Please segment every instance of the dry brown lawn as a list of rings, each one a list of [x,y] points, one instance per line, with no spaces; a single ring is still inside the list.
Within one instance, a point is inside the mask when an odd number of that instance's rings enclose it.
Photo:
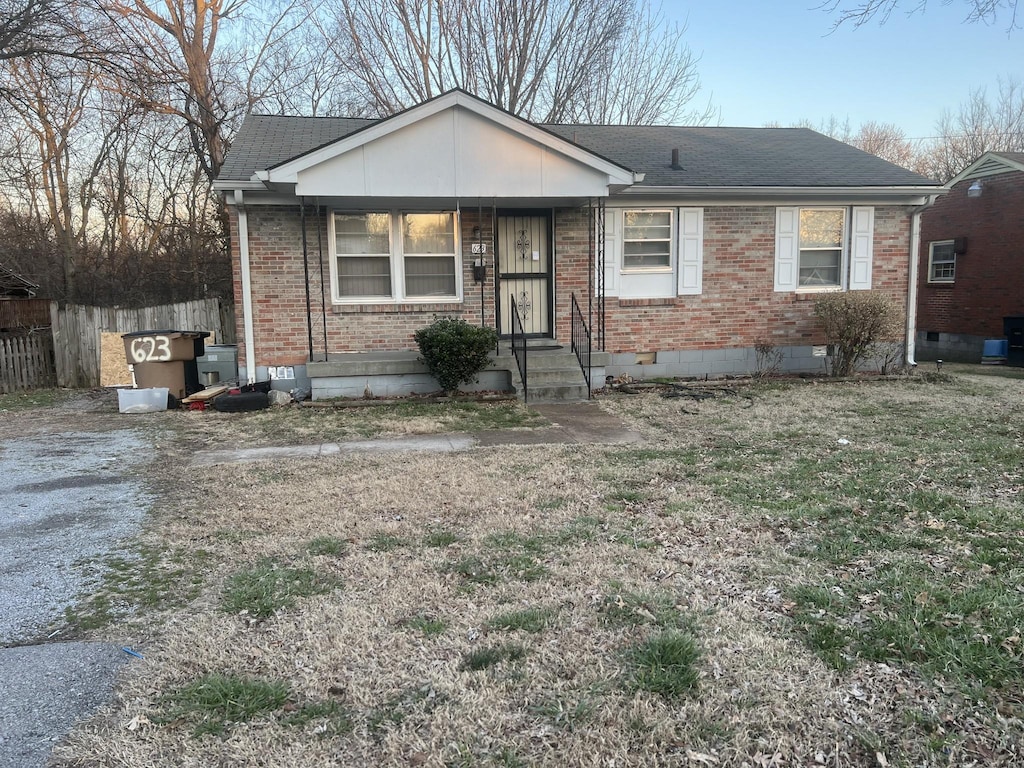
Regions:
[[[819,555],[824,512],[801,518],[778,505],[791,495],[793,510],[802,509],[801,484],[862,510],[885,498],[910,500],[929,478],[959,500],[1010,514],[1019,540],[1023,381],[960,376],[951,380],[828,385],[788,384],[748,387],[738,396],[696,401],[643,396],[607,395],[600,404],[645,434],[641,446],[562,445],[481,449],[450,455],[358,456],[180,469],[189,446],[232,445],[230,420],[220,417],[212,434],[195,418],[167,437],[163,503],[155,511],[145,541],[168,552],[186,552],[204,579],[201,593],[182,608],[152,611],[98,634],[136,643],[146,660],[129,666],[111,707],[82,726],[55,752],[57,766],[798,766],[1022,764],[1019,679],[977,688],[895,651],[883,661],[851,652],[840,664],[807,638],[815,609],[801,604],[794,585],[839,585],[860,558],[868,569],[909,555],[897,546],[832,561]],[[214,733],[195,735],[203,716],[174,711],[177,692],[210,674],[283,683],[288,703]],[[700,651],[697,687],[675,698],[639,690],[631,683],[630,650],[651,637],[672,632],[693,636]],[[315,573],[323,587],[266,617],[223,609],[233,575],[261,566]],[[942,462],[999,425],[1010,428],[996,466],[976,466],[971,483],[946,483]],[[842,451],[847,445],[863,463],[878,455],[890,471],[867,490],[849,487]],[[1009,599],[1021,602],[1019,564],[999,565]],[[467,660],[483,649],[497,652],[489,667],[473,670]],[[942,539],[931,551],[952,559],[957,544]],[[1010,663],[1020,665],[1019,645],[1005,649]],[[273,420],[268,417],[263,443],[273,443]],[[897,528],[916,526],[911,511]]]

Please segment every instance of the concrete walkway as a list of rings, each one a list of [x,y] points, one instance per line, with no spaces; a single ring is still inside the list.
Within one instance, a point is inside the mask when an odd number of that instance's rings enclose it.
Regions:
[[[531,430],[488,430],[480,432],[405,436],[312,445],[200,451],[193,454],[192,464],[205,466],[276,459],[312,458],[350,453],[425,452],[455,452],[502,445],[586,444],[626,444],[640,442],[640,434],[627,428],[620,419],[604,411],[594,402],[536,404],[531,408],[553,424],[549,427]]]

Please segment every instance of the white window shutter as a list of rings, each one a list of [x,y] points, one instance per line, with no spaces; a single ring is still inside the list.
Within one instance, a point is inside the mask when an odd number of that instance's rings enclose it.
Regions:
[[[799,258],[799,207],[778,207],[776,211],[776,245],[774,277],[774,291],[779,292],[795,291],[798,286]]]
[[[852,212],[852,225],[850,271],[849,290],[870,290],[872,283],[874,213],[873,207],[853,207]]]
[[[678,277],[678,295],[700,295],[702,290],[703,250],[703,208],[698,208],[679,208],[678,259],[679,268]]]
[[[613,208],[607,208],[605,214],[605,257],[604,280],[606,296],[619,296],[619,275],[621,270],[622,254],[622,210]]]

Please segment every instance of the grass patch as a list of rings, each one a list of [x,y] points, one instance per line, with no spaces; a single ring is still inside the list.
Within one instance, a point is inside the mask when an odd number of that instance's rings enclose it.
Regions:
[[[551,608],[536,607],[503,613],[493,617],[486,623],[489,628],[506,631],[514,631],[519,630],[531,633],[538,633],[550,626],[557,611]]]
[[[465,671],[482,671],[504,662],[516,661],[525,657],[526,651],[523,646],[516,644],[501,644],[493,646],[474,650],[464,654],[461,667]]]
[[[622,590],[621,585],[612,585],[609,592],[604,596],[600,609],[602,623],[618,627],[632,627],[644,625],[651,625],[664,629],[688,629],[693,624],[688,617],[676,604],[675,598],[671,593],[658,591],[652,592]]]
[[[50,389],[35,389],[27,391],[0,394],[0,411],[15,411],[36,408],[49,408],[61,405],[69,401],[75,394],[73,390]]]
[[[222,598],[222,609],[231,613],[245,613],[255,618],[268,618],[278,611],[293,607],[296,599],[331,592],[339,585],[337,580],[320,577],[312,569],[287,567],[268,559],[263,559],[251,568],[237,573],[230,577],[225,586]]]
[[[445,548],[453,545],[461,541],[461,537],[454,532],[446,529],[436,529],[429,532],[424,536],[423,543],[427,546],[437,548]]]
[[[943,576],[901,560],[878,569],[872,578],[853,579],[828,587],[797,587],[789,592],[798,609],[795,616],[808,644],[836,669],[847,669],[856,658],[914,666],[924,674],[953,681],[968,691],[980,686],[992,689],[1014,688],[1024,682],[1020,668],[1020,627],[1024,626],[1024,607],[1018,597],[1019,579],[1015,578],[1013,592],[996,576],[969,578]]]
[[[385,728],[389,725],[399,725],[412,715],[427,715],[449,700],[448,696],[434,688],[433,684],[428,682],[420,686],[404,688],[386,700],[381,706],[370,711],[367,716],[367,724],[369,732],[379,739],[382,735]]]
[[[279,719],[282,725],[305,729],[312,727],[313,732],[320,737],[338,736],[351,733],[354,728],[354,717],[352,711],[340,702],[332,700],[324,700],[306,703],[290,708],[285,704],[285,712]]]
[[[318,556],[326,556],[339,557],[345,554],[348,548],[348,541],[335,537],[323,536],[312,539],[307,546],[307,550],[311,555]]]
[[[655,636],[628,651],[630,687],[635,690],[649,691],[669,699],[676,699],[688,694],[696,689],[699,679],[697,664],[700,658],[700,652],[694,638],[688,633],[670,631]]]
[[[542,535],[524,535],[514,531],[504,531],[491,534],[485,538],[484,543],[485,547],[494,550],[506,552],[515,552],[533,555],[542,555],[548,551],[548,540]]]
[[[72,631],[86,631],[100,629],[143,610],[164,610],[185,605],[198,595],[203,582],[202,568],[209,556],[201,550],[189,553],[143,545],[133,552],[110,555],[76,564],[98,579],[97,587],[64,611],[64,620]]]
[[[381,533],[376,533],[364,543],[363,548],[369,551],[382,553],[392,551],[407,545],[408,543],[404,538],[393,535]]]
[[[480,558],[475,556],[468,556],[460,559],[447,567],[448,572],[453,573],[461,577],[465,584],[490,586],[496,584],[500,579],[499,574]]]
[[[562,698],[551,698],[527,706],[527,711],[532,715],[543,719],[558,727],[571,731],[585,725],[591,721],[597,708],[597,701],[590,698],[582,698],[574,701]]]
[[[483,552],[477,555],[469,555],[449,565],[448,570],[461,576],[467,584],[493,585],[506,578],[530,583],[545,578],[549,572],[547,566],[540,560],[550,549],[555,539],[542,534],[526,535],[513,531],[501,531],[486,536],[482,544]]]
[[[447,624],[441,619],[425,614],[419,614],[408,619],[403,622],[404,626],[419,632],[426,637],[435,637],[444,633],[447,628]]]
[[[164,717],[165,721],[183,720],[193,723],[193,735],[222,734],[229,725],[249,721],[259,716],[283,708],[289,695],[289,686],[283,682],[244,677],[227,674],[209,674],[164,697],[163,702],[167,708]]]

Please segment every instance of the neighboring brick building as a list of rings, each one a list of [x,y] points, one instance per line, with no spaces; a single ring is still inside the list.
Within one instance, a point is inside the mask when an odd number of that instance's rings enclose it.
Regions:
[[[917,348],[920,358],[980,362],[985,340],[1008,338],[1011,362],[1024,365],[1024,186],[1024,153],[986,153],[948,183],[952,190],[922,215],[919,271]]]
[[[940,184],[806,129],[553,125],[532,124],[457,90],[383,120],[251,116],[245,121],[216,183],[230,210],[242,366],[251,380],[285,368],[301,383],[312,377],[315,395],[325,396],[404,369],[396,363],[415,349],[413,333],[441,314],[453,314],[509,332],[513,295],[527,334],[552,346],[569,345],[574,296],[593,338],[596,388],[606,373],[651,376],[744,374],[756,369],[758,346],[778,349],[785,370],[822,372],[821,334],[813,318],[813,298],[823,291],[870,290],[885,292],[906,312],[916,216],[943,189]]]

